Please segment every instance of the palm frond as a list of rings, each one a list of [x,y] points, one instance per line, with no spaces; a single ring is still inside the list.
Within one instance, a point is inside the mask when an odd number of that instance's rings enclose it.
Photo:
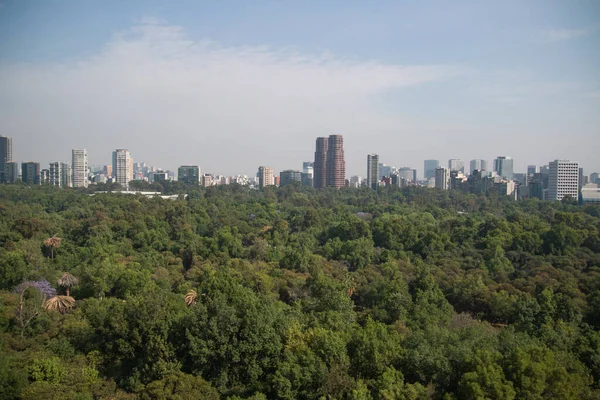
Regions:
[[[46,301],[43,307],[48,310],[57,311],[63,314],[69,311],[74,307],[76,302],[74,298],[69,296],[63,296],[59,295],[51,298]]]
[[[197,292],[194,290],[189,290],[184,297],[185,302],[189,307],[197,302]]]

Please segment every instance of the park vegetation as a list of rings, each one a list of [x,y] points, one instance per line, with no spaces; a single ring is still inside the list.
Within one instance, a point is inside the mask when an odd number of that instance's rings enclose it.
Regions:
[[[160,190],[190,194],[175,201],[111,193],[93,195],[82,191],[12,185],[0,186],[0,399],[346,399],[350,400],[483,399],[600,399],[600,207],[529,200],[516,202],[493,194],[487,197],[425,188],[314,190],[292,186],[255,190],[236,185],[190,189],[175,184]]]

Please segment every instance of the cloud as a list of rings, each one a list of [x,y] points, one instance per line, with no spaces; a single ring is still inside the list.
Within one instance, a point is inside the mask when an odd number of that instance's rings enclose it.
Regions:
[[[386,135],[397,132],[405,122],[401,116],[379,110],[376,99],[386,92],[450,79],[463,72],[460,67],[445,65],[392,65],[377,61],[365,61],[337,57],[330,54],[304,54],[292,49],[277,49],[266,46],[226,46],[209,40],[195,41],[189,38],[181,27],[169,25],[147,18],[129,30],[119,33],[95,55],[86,59],[49,63],[0,66],[0,118],[5,129],[24,143],[36,143],[19,153],[23,156],[46,162],[56,159],[67,159],[72,147],[87,147],[93,164],[109,163],[111,151],[119,146],[129,148],[137,160],[145,160],[170,169],[184,163],[197,163],[210,172],[222,173],[251,172],[259,165],[272,165],[277,168],[298,168],[301,160],[311,160],[315,137],[342,132],[354,145],[361,158],[369,142],[379,134]]]
[[[566,41],[580,37],[585,36],[592,33],[593,29],[589,28],[581,29],[574,29],[561,28],[557,29],[549,29],[543,30],[539,33],[539,37],[542,42],[548,43],[561,42]]]

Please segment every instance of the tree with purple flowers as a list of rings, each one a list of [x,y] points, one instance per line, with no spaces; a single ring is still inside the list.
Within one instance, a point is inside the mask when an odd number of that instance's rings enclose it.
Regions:
[[[47,280],[43,279],[38,281],[24,281],[15,288],[13,292],[19,295],[19,306],[17,314],[18,320],[18,325],[21,330],[21,336],[24,337],[24,331],[31,321],[37,316],[38,316],[47,298],[52,297],[56,295],[56,291]]]

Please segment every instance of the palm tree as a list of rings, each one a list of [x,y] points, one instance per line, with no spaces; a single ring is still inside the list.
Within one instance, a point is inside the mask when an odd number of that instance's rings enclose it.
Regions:
[[[196,291],[192,289],[193,290],[189,290],[184,297],[185,302],[189,307],[197,302],[197,293]]]
[[[53,260],[54,256],[54,249],[59,247],[61,244],[61,238],[57,237],[57,234],[54,234],[53,236],[44,240],[44,245],[50,248],[51,252],[51,257]]]
[[[73,297],[68,296],[57,295],[47,300],[44,305],[44,308],[48,310],[57,311],[63,314],[71,310],[74,306],[76,301]]]
[[[60,279],[57,280],[57,284],[62,287],[66,288],[66,296],[70,296],[70,290],[71,288],[79,283],[79,279],[71,274],[67,272],[62,275]]]

